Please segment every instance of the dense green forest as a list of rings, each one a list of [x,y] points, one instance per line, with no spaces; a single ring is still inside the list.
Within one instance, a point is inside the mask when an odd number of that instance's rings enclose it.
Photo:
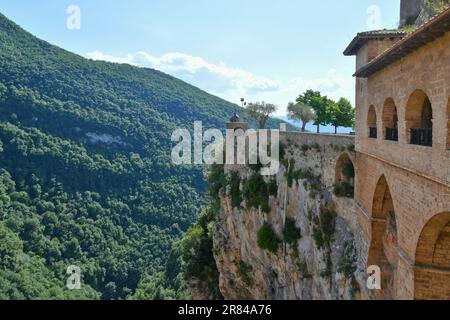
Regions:
[[[203,121],[204,126],[222,128],[234,110],[244,114],[240,108],[177,79],[156,70],[89,60],[38,39],[0,14],[0,299],[141,299],[186,297],[182,277],[182,242],[177,241],[193,223],[204,205],[206,183],[202,166],[173,166],[170,161],[172,130],[180,127],[192,130],[194,121]],[[79,266],[82,274],[82,290],[71,290],[65,287],[67,267],[72,264]],[[277,122],[270,120],[269,126],[278,126]]]

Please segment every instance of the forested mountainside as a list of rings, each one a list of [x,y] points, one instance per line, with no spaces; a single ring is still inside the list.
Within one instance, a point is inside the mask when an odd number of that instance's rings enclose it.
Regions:
[[[59,298],[101,298],[105,299],[175,297],[185,294],[181,282],[179,257],[175,251],[170,255],[172,245],[194,221],[203,204],[204,187],[203,168],[199,166],[176,167],[171,164],[170,154],[173,144],[170,140],[171,132],[178,127],[193,129],[193,121],[203,121],[204,126],[222,128],[234,110],[243,113],[238,107],[168,75],[154,70],[104,62],[92,61],[54,46],[33,36],[0,14],[0,299]],[[67,267],[72,264],[79,266],[82,274],[82,290],[69,291],[65,286]],[[166,269],[168,256],[171,261]]]

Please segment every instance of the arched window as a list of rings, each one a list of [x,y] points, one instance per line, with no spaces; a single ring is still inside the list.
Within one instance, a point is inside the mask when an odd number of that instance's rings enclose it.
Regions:
[[[373,138],[376,139],[378,135],[377,134],[377,118],[375,108],[372,104],[369,108],[367,120],[367,125],[369,132],[369,138]]]
[[[392,98],[386,100],[383,108],[382,119],[383,123],[384,137],[385,140],[398,141],[398,121],[397,108]]]
[[[438,300],[450,300],[450,212],[438,214],[431,218],[422,230],[417,246],[416,251],[415,264],[416,262],[414,284],[415,290],[414,295],[415,299],[423,300],[427,299]]]
[[[409,142],[415,145],[432,146],[432,132],[433,126],[432,105],[427,95],[421,90],[416,90],[409,98],[406,110],[406,135]]]

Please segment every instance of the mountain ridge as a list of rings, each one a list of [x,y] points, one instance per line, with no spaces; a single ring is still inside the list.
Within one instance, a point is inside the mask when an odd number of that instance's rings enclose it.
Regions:
[[[0,258],[0,298],[9,299],[63,298],[110,299],[133,298],[137,288],[152,286],[161,281],[161,272],[165,272],[172,245],[194,221],[204,202],[203,166],[175,166],[171,164],[171,132],[178,127],[193,130],[193,121],[203,121],[204,127],[224,128],[229,116],[236,110],[243,113],[241,108],[171,76],[156,70],[87,59],[37,38],[0,13]],[[181,265],[173,264],[166,297],[186,297],[181,278]],[[75,263],[82,271],[83,290],[76,293],[65,288],[66,268]],[[276,127],[280,121],[271,120],[269,126]],[[254,125],[253,121],[243,114],[242,118]]]

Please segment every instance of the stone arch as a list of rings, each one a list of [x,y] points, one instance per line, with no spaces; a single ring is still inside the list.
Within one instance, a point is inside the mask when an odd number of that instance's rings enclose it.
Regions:
[[[450,212],[445,212],[436,215],[428,221],[422,230],[417,244],[415,260],[414,285],[415,283],[414,297],[419,300],[430,299],[436,300],[437,299],[450,300]]]
[[[336,162],[335,173],[335,183],[338,183],[344,181],[349,182],[354,181],[355,173],[354,166],[353,162],[350,157],[346,152],[343,152],[339,157]]]
[[[396,104],[392,98],[388,98],[385,102],[383,107],[382,116],[383,135],[385,140],[398,141],[398,117]]]
[[[368,110],[367,121],[368,134],[369,138],[377,138],[377,117],[376,110],[374,106],[375,105],[371,105]]]
[[[430,100],[425,92],[421,90],[415,90],[411,95],[408,100],[405,114],[406,126],[406,135],[408,143],[417,145],[428,146],[432,146],[433,116],[432,105]]]
[[[391,299],[395,297],[396,287],[396,272],[398,263],[397,242],[397,226],[394,205],[389,186],[384,175],[378,180],[374,193],[372,208],[372,221],[371,242],[369,250],[368,265],[375,265],[381,268],[381,289],[373,293],[375,299]]]
[[[334,193],[336,196],[347,197],[353,198],[354,194],[355,172],[355,168],[353,162],[348,154],[344,151],[338,158],[336,162],[335,171],[335,176]]]

